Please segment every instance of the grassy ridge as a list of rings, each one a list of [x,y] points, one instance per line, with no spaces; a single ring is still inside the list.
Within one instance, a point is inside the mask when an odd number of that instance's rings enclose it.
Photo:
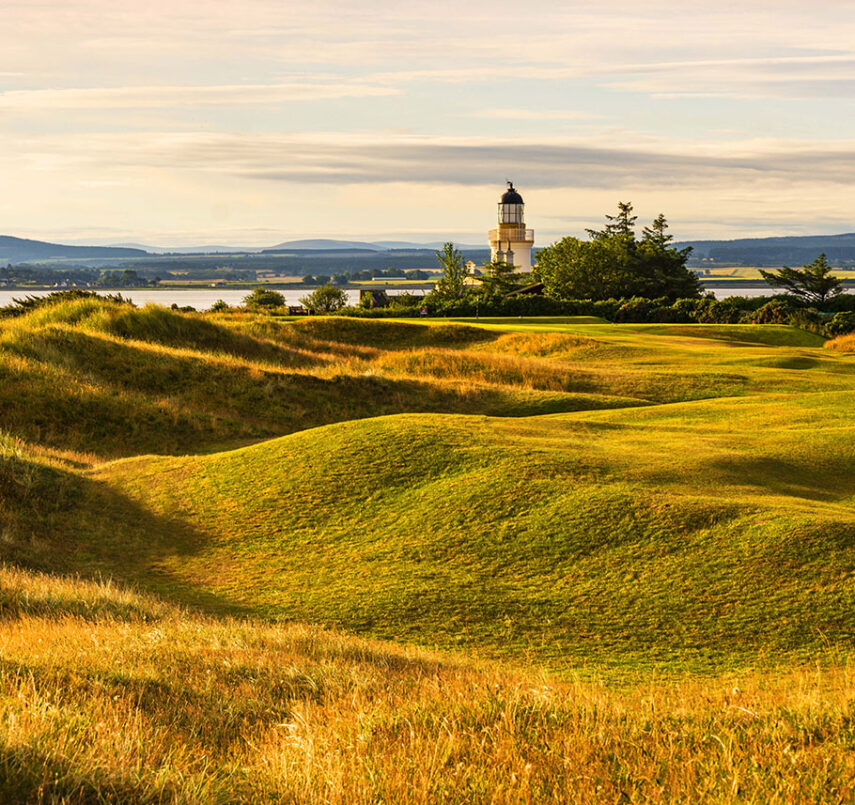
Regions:
[[[426,345],[463,348],[498,337],[487,330],[471,327],[349,322],[332,327],[323,320],[278,323],[262,316],[226,316],[213,320],[151,306],[138,310],[126,306],[85,299],[42,308],[28,315],[0,323],[0,427],[34,445],[80,454],[82,458],[127,456],[148,452],[176,454],[226,448],[331,422],[406,411],[470,411],[509,416],[639,404],[644,401],[598,391],[578,393],[506,382],[474,382],[464,374],[442,380],[383,370],[382,361],[390,350],[404,351]]]
[[[157,561],[178,589],[200,587],[252,612],[330,623],[378,636],[468,647],[505,656],[528,655],[562,668],[568,662],[672,662],[700,665],[744,660],[760,653],[809,655],[828,643],[848,643],[855,631],[855,458],[848,392],[794,398],[733,400],[514,420],[450,416],[409,415],[332,426],[224,454],[183,459],[137,459],[108,465],[94,476],[158,517],[176,517],[195,537]]]
[[[818,337],[785,327],[615,326],[535,319],[512,324],[484,320],[479,326],[329,319],[284,322],[252,315],[209,317],[186,315],[153,306],[139,309],[86,298],[39,309],[26,316],[0,323],[0,427],[29,443],[88,461],[150,452],[176,454],[223,449],[332,422],[403,412],[447,412],[518,416],[760,393],[773,389],[799,390],[847,388],[849,379],[835,376],[846,369],[831,353],[817,357]],[[800,376],[778,369],[817,369]]]
[[[176,458],[136,458],[104,465],[86,474],[26,452],[6,459],[9,488],[26,488],[14,475],[31,477],[33,509],[8,506],[4,556],[40,567],[119,573],[177,598],[224,610],[319,621],[369,634],[513,657],[527,654],[560,669],[579,662],[707,667],[775,654],[808,655],[830,642],[848,645],[855,630],[853,615],[852,425],[849,419],[855,368],[846,357],[808,345],[815,337],[786,327],[629,326],[544,322],[463,326],[320,319],[291,324],[253,317],[181,321],[183,348],[119,338],[118,331],[140,337],[138,316],[170,321],[170,311],[117,309],[87,325],[83,316],[54,333],[24,320],[25,342],[45,360],[47,335],[96,340],[103,350],[90,372],[119,385],[125,364],[142,387],[169,383],[169,377],[151,379],[124,351],[145,352],[154,371],[184,373],[169,362],[184,355],[204,365],[186,391],[175,390],[184,415],[219,398],[242,427],[295,427],[294,401],[314,412],[309,420],[407,407],[440,408],[450,412],[342,422],[229,452]],[[211,326],[248,352],[286,348],[313,366],[287,370],[293,389],[268,355],[273,394],[258,396],[243,389],[245,365],[231,382],[223,368],[238,352],[188,352],[187,343],[211,345]],[[512,419],[453,414],[462,406],[478,413],[488,398],[501,412],[501,394]],[[551,416],[522,417],[525,402],[539,412],[562,411]],[[409,383],[414,391],[409,399],[394,394]],[[205,440],[192,430],[181,445]],[[324,386],[338,393],[322,404]]]
[[[849,801],[853,795],[851,701],[855,685],[850,667],[742,672],[710,678],[663,681],[625,679],[620,688],[591,681],[563,682],[302,626],[206,618],[117,587],[0,568],[0,796],[6,802],[322,802],[326,803],[523,802],[766,802]]]

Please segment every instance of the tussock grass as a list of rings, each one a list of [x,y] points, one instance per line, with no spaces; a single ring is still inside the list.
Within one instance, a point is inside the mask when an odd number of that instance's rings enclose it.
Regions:
[[[503,803],[558,801],[586,803],[706,801],[711,803],[845,801],[853,796],[851,704],[855,683],[849,663],[820,667],[756,670],[699,678],[625,680],[619,685],[594,681],[558,681],[534,672],[512,671],[298,625],[206,618],[108,584],[44,576],[0,569],[3,600],[16,599],[20,606],[0,609],[0,795],[8,802],[243,802],[406,803],[487,801]]]
[[[849,335],[840,336],[827,342],[826,341],[826,346],[830,349],[842,352],[855,352],[855,334],[851,334]]]

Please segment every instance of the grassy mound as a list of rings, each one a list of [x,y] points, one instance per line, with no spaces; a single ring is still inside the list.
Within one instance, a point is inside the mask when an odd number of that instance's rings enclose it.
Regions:
[[[201,316],[87,300],[36,310],[0,325],[0,559],[31,570],[0,569],[0,801],[320,801],[327,802],[570,801],[847,801],[852,795],[850,654],[855,628],[855,428],[852,421],[855,370],[850,357],[793,328],[611,325],[570,320],[480,321],[458,325],[323,319],[285,322],[258,315]],[[349,637],[318,625],[459,651],[452,656]],[[486,665],[473,654],[555,669],[560,675]],[[57,573],[113,576],[149,593]],[[137,456],[99,464],[96,457]]]
[[[72,489],[34,538],[26,529],[9,530],[3,548],[6,557],[44,567],[117,573],[175,598],[217,609],[331,624],[374,636],[471,649],[496,656],[529,656],[558,668],[581,664],[712,666],[753,662],[762,655],[808,657],[829,644],[848,645],[855,630],[855,459],[850,448],[855,431],[849,416],[850,392],[778,398],[753,398],[520,419],[496,419],[466,416],[406,415],[327,426],[226,453],[182,458],[138,458],[114,462],[84,476],[54,469]],[[17,460],[18,472],[33,474]]]
[[[701,664],[741,661],[768,652],[805,655],[829,642],[847,644],[852,634],[852,426],[849,418],[855,375],[847,357],[799,344],[803,335],[788,328],[710,328],[702,326],[644,327],[550,322],[456,325],[321,319],[282,324],[259,316],[202,318],[114,304],[102,310],[88,300],[72,310],[39,309],[2,329],[4,426],[26,440],[6,455],[0,479],[5,492],[3,557],[42,568],[116,573],[185,601],[223,610],[328,623],[369,634],[517,657],[526,652],[557,667],[572,662]],[[296,430],[292,435],[230,452],[119,461],[81,475],[58,450],[96,448],[103,455],[189,452]],[[278,363],[200,349],[208,328],[257,343],[257,350],[284,350]],[[402,411],[438,412],[373,419],[366,417]],[[155,341],[168,331],[183,347]],[[307,364],[284,366],[293,354]]]
[[[223,448],[332,422],[399,412],[475,412],[510,416],[637,404],[637,400],[594,389],[578,392],[481,382],[462,375],[442,381],[383,371],[381,357],[390,351],[410,349],[405,345],[458,344],[462,348],[497,338],[496,334],[480,328],[322,319],[288,323],[261,316],[201,317],[150,306],[142,309],[95,299],[83,299],[41,307],[27,315],[0,324],[0,407],[3,413],[2,427],[35,445],[106,458],[150,452],[175,454]]]

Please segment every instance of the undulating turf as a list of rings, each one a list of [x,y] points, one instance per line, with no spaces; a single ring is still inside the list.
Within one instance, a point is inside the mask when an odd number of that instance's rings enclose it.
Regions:
[[[124,396],[169,388],[183,442],[171,443],[172,430],[128,424],[124,451],[135,449],[140,432],[174,447],[197,443],[196,456],[132,458],[81,471],[61,463],[41,466],[25,448],[6,459],[7,477],[29,473],[31,511],[6,527],[5,556],[40,567],[117,574],[181,600],[230,611],[334,625],[369,635],[513,658],[525,655],[562,671],[584,664],[714,667],[772,656],[807,657],[829,644],[848,646],[855,631],[854,427],[851,420],[855,367],[847,357],[813,345],[816,337],[787,327],[630,326],[543,321],[482,321],[460,325],[325,319],[286,323],[258,317],[186,318],[163,310],[105,306],[84,312],[42,311],[15,323],[5,335],[6,355],[30,356],[34,372],[69,364],[97,392],[122,386]],[[310,419],[348,420],[233,450],[205,455],[215,434],[187,424],[217,396],[248,439],[253,430],[293,430],[306,410]],[[82,417],[79,430],[95,449],[103,432],[109,455],[116,435],[103,423]],[[435,409],[446,403],[448,412],[352,419],[397,408]],[[302,368],[276,366],[276,349],[302,356]],[[265,372],[266,393],[243,383],[254,372]],[[485,399],[510,416],[484,417]],[[266,354],[262,369],[235,356]],[[75,395],[57,385],[56,406]],[[171,331],[184,347],[165,346]],[[20,495],[25,486],[13,479],[6,483]],[[75,449],[47,438],[48,447]],[[415,392],[395,397],[409,383]]]
[[[574,319],[383,322],[332,318],[286,321],[260,315],[204,316],[85,300],[53,306],[0,324],[0,559],[17,567],[0,568],[0,800],[29,802],[758,802],[850,801],[855,797],[850,656],[855,633],[855,369],[846,338],[828,343],[795,328],[767,326],[618,325]]]

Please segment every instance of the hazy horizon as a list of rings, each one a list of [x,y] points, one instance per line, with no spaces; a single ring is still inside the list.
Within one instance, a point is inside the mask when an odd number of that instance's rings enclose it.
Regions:
[[[0,0],[6,37],[0,57],[0,218],[2,234],[66,243],[133,242],[176,248],[212,244],[261,247],[303,238],[484,243],[506,178],[514,179],[527,204],[527,221],[541,245],[599,224],[621,199],[633,201],[642,223],[664,211],[678,240],[844,233],[855,230],[849,205],[854,177],[852,124],[855,104],[855,15],[847,2],[672,3],[656,0],[641,7],[622,0],[568,4],[546,0],[522,7],[504,1],[397,5],[383,0],[352,5],[328,2],[153,0],[143,8],[95,0]]]

